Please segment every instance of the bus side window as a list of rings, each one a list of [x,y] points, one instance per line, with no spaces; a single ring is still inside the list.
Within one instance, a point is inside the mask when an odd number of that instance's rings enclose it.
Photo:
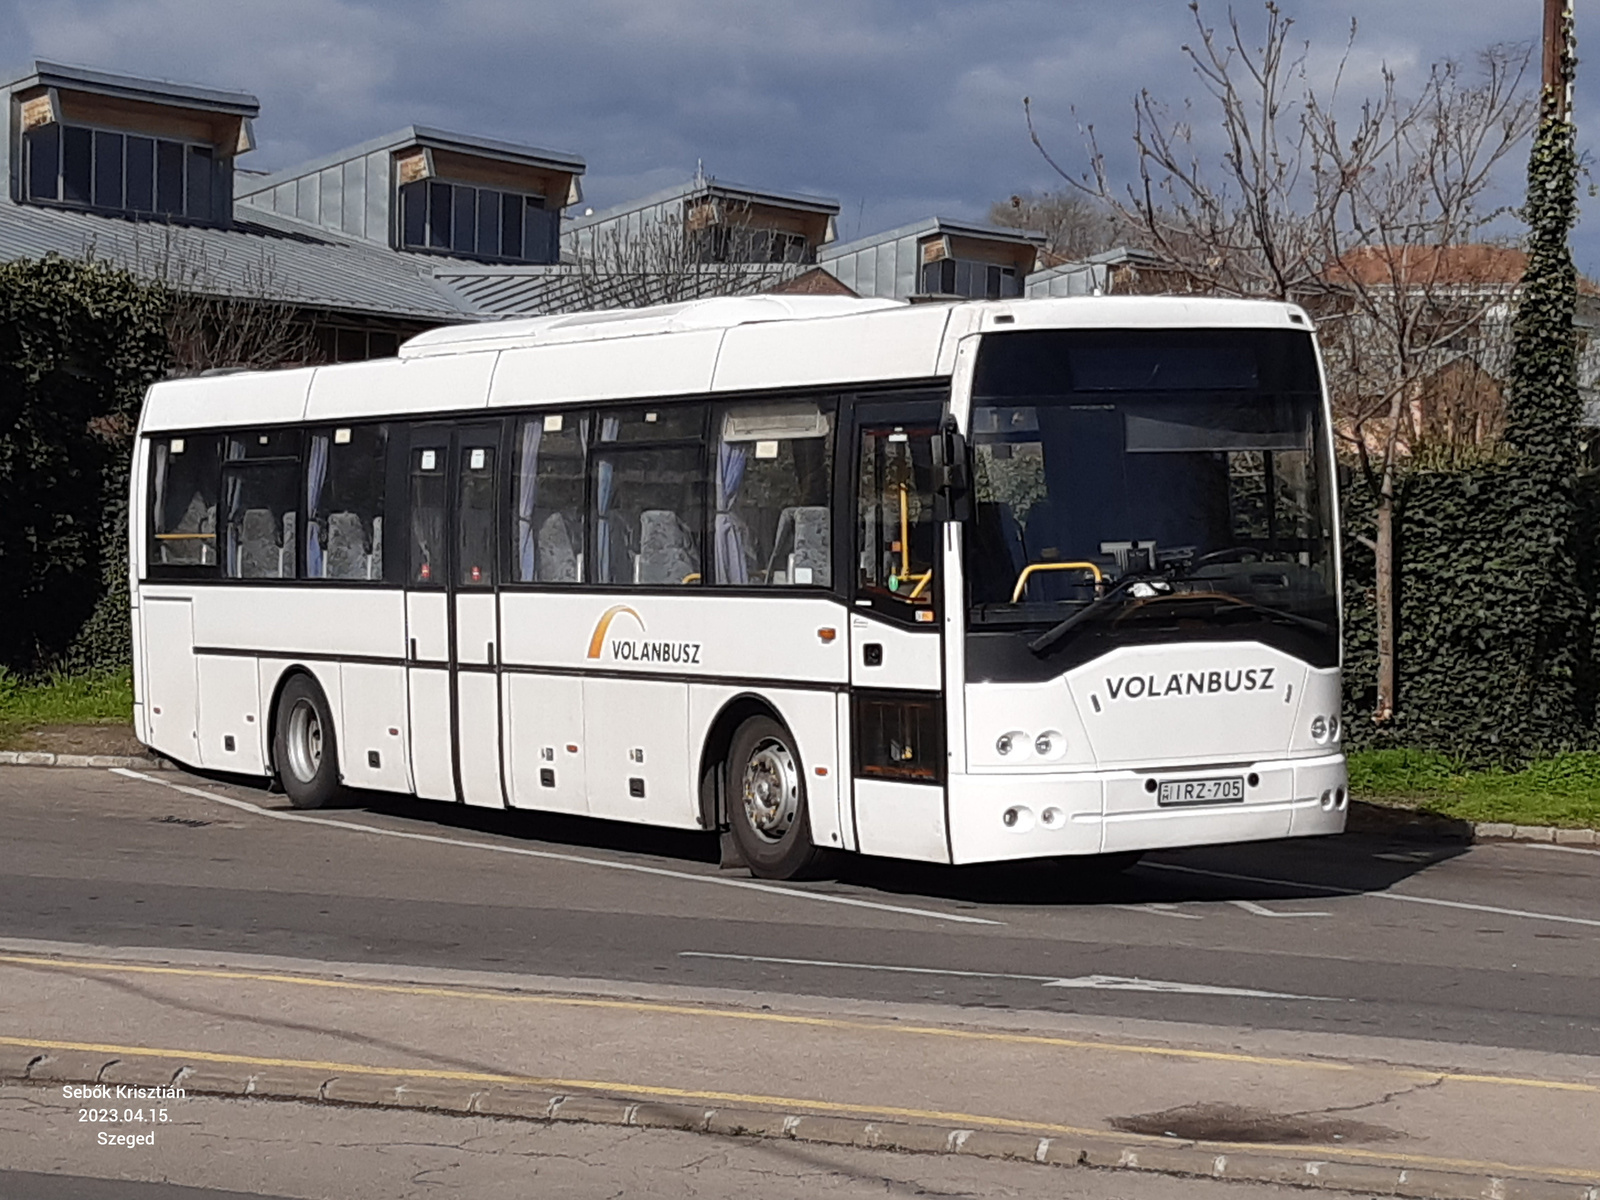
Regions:
[[[527,418],[518,425],[513,444],[514,451],[512,544],[509,562],[515,582],[578,583],[584,579],[583,516],[588,417],[581,414],[541,413]]]
[[[702,524],[704,517],[704,406],[686,406],[629,409],[601,415],[597,427],[598,443],[592,456],[593,472],[590,546],[594,547],[591,583],[664,587],[693,586],[702,583]]]
[[[858,590],[915,605],[932,605],[936,534],[934,514],[932,448],[933,429],[885,425],[861,430],[858,501]]]
[[[721,415],[714,481],[715,510],[712,527],[716,585],[831,587],[832,543],[831,539],[834,406],[831,400],[825,404],[784,402],[730,408]]]
[[[307,577],[346,580],[383,580],[384,520],[387,426],[348,426],[311,433],[306,462],[306,507],[305,560]]]
[[[441,444],[436,447],[413,447],[410,452],[409,488],[410,492],[410,566],[408,579],[411,586],[442,587],[446,585],[446,450]]]
[[[221,558],[225,576],[232,578],[295,578],[297,574],[295,529],[298,511],[300,434],[298,430],[277,429],[229,434],[222,473],[224,522]]]
[[[216,567],[218,561],[216,527],[220,480],[221,436],[213,434],[154,438],[151,460],[151,542],[148,559],[152,566],[187,566]]]

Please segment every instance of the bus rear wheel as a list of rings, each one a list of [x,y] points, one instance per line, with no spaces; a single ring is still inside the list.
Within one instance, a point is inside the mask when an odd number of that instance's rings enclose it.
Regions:
[[[274,763],[283,789],[295,808],[312,809],[332,805],[341,794],[335,736],[330,711],[320,688],[306,675],[297,675],[286,683],[280,695],[275,724]]]
[[[771,879],[801,879],[815,870],[822,855],[811,839],[803,769],[791,734],[775,720],[760,715],[746,720],[734,734],[727,763],[727,802],[730,831],[746,864],[757,877]]]

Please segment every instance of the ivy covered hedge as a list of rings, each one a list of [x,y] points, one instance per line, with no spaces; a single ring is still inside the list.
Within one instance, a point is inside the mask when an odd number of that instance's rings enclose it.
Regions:
[[[105,264],[54,257],[0,263],[0,514],[0,614],[0,665],[23,674],[61,665],[114,668],[128,661],[125,553],[116,536],[126,508],[127,455],[143,391],[166,372],[169,356],[165,322],[167,293]]]

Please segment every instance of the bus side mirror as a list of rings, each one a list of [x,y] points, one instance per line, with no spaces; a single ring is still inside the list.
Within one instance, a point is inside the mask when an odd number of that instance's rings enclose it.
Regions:
[[[936,518],[941,521],[967,521],[972,514],[970,458],[966,440],[957,427],[953,417],[947,415],[933,443],[935,479]]]

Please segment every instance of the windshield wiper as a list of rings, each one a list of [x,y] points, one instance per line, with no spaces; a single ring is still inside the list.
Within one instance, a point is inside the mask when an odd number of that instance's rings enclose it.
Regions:
[[[1077,612],[1072,614],[1029,644],[1029,649],[1041,657],[1081,624],[1132,599],[1156,599],[1196,601],[1211,600],[1235,606],[1257,616],[1299,626],[1320,634],[1326,634],[1330,629],[1326,623],[1221,592],[1174,592],[1166,577],[1144,574],[1124,577],[1108,592]],[[1151,590],[1141,596],[1134,588],[1142,583]]]
[[[1112,608],[1118,607],[1129,598],[1128,593],[1137,584],[1143,583],[1155,595],[1170,595],[1171,584],[1165,573],[1146,572],[1126,574],[1111,589],[1078,611],[1072,614],[1029,643],[1029,649],[1037,655],[1045,654],[1080,624]],[[1150,598],[1137,595],[1131,598]]]

